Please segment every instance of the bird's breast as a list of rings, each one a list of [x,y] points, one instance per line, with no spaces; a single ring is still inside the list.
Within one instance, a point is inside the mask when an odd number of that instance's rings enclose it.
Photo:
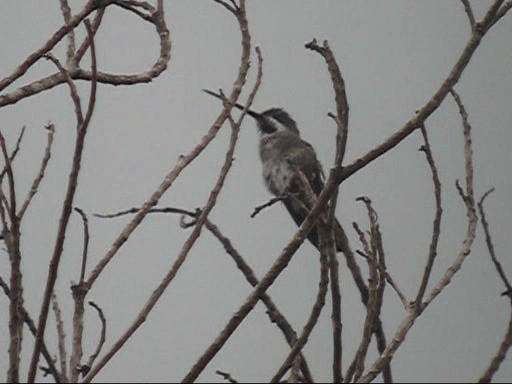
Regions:
[[[288,192],[293,177],[293,173],[290,164],[285,160],[275,158],[267,160],[263,162],[263,177],[266,185],[270,192],[276,196],[280,196]]]

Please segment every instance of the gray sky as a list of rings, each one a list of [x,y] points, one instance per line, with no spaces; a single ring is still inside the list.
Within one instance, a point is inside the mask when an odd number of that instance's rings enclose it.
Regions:
[[[310,141],[327,171],[333,162],[335,128],[327,113],[335,110],[331,85],[323,59],[303,47],[310,39],[328,40],[345,77],[350,107],[350,130],[346,158],[349,163],[399,129],[436,90],[451,68],[469,36],[468,24],[460,2],[392,1],[248,1],[249,26],[253,44],[261,47],[264,61],[263,82],[254,104],[256,111],[280,105],[298,122],[303,138]],[[140,205],[159,184],[181,154],[188,152],[208,129],[219,110],[220,103],[199,91],[204,88],[229,90],[239,65],[240,41],[236,22],[223,8],[210,1],[165,1],[173,46],[168,70],[151,84],[125,87],[99,86],[96,112],[91,123],[75,204],[88,213],[113,212]],[[205,230],[177,276],[145,323],[96,378],[102,381],[179,381],[252,290],[217,241]],[[476,381],[503,337],[510,312],[507,299],[498,295],[504,290],[489,259],[480,226],[473,251],[460,272],[416,323],[392,363],[395,381]],[[426,259],[434,214],[434,199],[430,172],[421,151],[421,135],[415,134],[341,186],[337,217],[349,229],[353,221],[367,227],[365,208],[354,198],[368,194],[378,212],[389,272],[409,298],[415,292]],[[12,146],[22,125],[28,128],[15,167],[18,195],[24,196],[39,165],[46,140],[43,124],[52,120],[57,128],[52,158],[44,181],[22,225],[23,277],[26,308],[34,315],[39,311],[75,136],[74,112],[67,88],[63,86],[1,109],[2,130]],[[496,187],[486,206],[497,253],[510,276],[512,174],[510,170],[512,62],[512,15],[508,15],[484,40],[457,86],[473,126],[476,196],[480,197],[489,187]],[[276,205],[251,219],[251,211],[271,197],[262,183],[255,124],[248,119],[243,125],[232,171],[211,217],[261,278],[296,229],[284,208]],[[87,297],[102,306],[108,321],[107,348],[124,332],[175,259],[189,232],[180,228],[178,216],[153,215],[147,218],[103,273]],[[455,189],[455,180],[464,178],[463,146],[460,119],[453,101],[449,97],[427,123],[443,186],[443,234],[430,286],[437,281],[458,252],[466,230],[464,206]],[[199,381],[220,381],[214,370],[225,370],[241,381],[269,380],[289,350],[280,332],[267,320],[264,307],[259,304],[203,373]],[[7,75],[63,23],[57,1],[1,2],[0,7],[1,78]],[[159,54],[154,31],[120,9],[109,8],[97,37],[99,69],[117,72],[144,71]],[[302,330],[316,295],[319,273],[318,255],[310,244],[305,243],[269,292],[297,331]],[[193,209],[204,204],[224,159],[230,131],[226,128],[165,194],[160,205]],[[80,218],[72,216],[56,288],[68,325],[73,315],[69,284],[78,279],[83,240]],[[364,317],[359,297],[341,259],[344,370],[358,344]],[[331,352],[330,301],[304,350],[316,381],[331,379]],[[90,217],[91,237],[89,267],[94,267],[129,218],[104,221]],[[388,288],[382,318],[389,340],[406,313],[394,293]],[[8,300],[0,298],[0,373],[6,375]],[[99,335],[98,319],[91,309],[86,316],[85,358],[92,353]],[[50,62],[39,62],[17,86],[54,71]],[[510,356],[494,379],[504,382],[512,379]],[[23,373],[31,354],[32,336],[24,332]],[[55,346],[53,313],[45,336],[49,345]],[[7,278],[7,253],[0,260],[0,275]],[[473,2],[478,19],[487,3]],[[349,232],[354,250],[359,246],[353,231]],[[85,2],[71,1],[74,12]],[[64,45],[53,52],[63,59]],[[81,86],[84,101],[89,87]],[[257,64],[254,56],[251,77]]]

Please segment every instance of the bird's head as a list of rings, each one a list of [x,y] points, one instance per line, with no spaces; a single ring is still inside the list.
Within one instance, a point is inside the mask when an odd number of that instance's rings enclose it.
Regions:
[[[256,112],[250,109],[247,110],[247,114],[255,119],[261,134],[272,134],[278,132],[288,131],[295,134],[299,135],[299,131],[296,123],[287,112],[279,108],[272,108],[260,113]],[[224,99],[218,94],[209,90],[204,89],[203,91],[217,98]],[[244,106],[238,103],[233,106],[243,111]]]

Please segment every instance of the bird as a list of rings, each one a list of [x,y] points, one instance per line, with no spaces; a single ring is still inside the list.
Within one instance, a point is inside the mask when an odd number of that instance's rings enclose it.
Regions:
[[[271,108],[259,113],[247,108],[246,114],[255,119],[260,134],[259,153],[262,164],[262,172],[265,185],[271,194],[281,199],[297,226],[301,226],[311,207],[311,192],[318,197],[324,186],[324,175],[322,167],[311,144],[301,138],[297,123],[283,108]],[[343,232],[337,219],[335,219],[334,232],[336,251],[342,252]],[[318,228],[315,224],[308,234],[308,240],[320,251]],[[202,89],[208,94],[225,101],[221,95],[210,90]],[[246,108],[236,102],[233,106],[242,111]]]

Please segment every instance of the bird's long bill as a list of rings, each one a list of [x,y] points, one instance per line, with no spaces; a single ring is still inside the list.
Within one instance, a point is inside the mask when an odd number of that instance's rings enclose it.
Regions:
[[[261,114],[258,113],[248,108],[247,113],[247,114],[257,120],[261,120],[262,118]],[[222,96],[219,94],[207,89],[203,89],[204,92],[219,99],[223,100]],[[245,108],[244,106],[238,103],[236,103],[232,105],[240,110],[244,110]]]

